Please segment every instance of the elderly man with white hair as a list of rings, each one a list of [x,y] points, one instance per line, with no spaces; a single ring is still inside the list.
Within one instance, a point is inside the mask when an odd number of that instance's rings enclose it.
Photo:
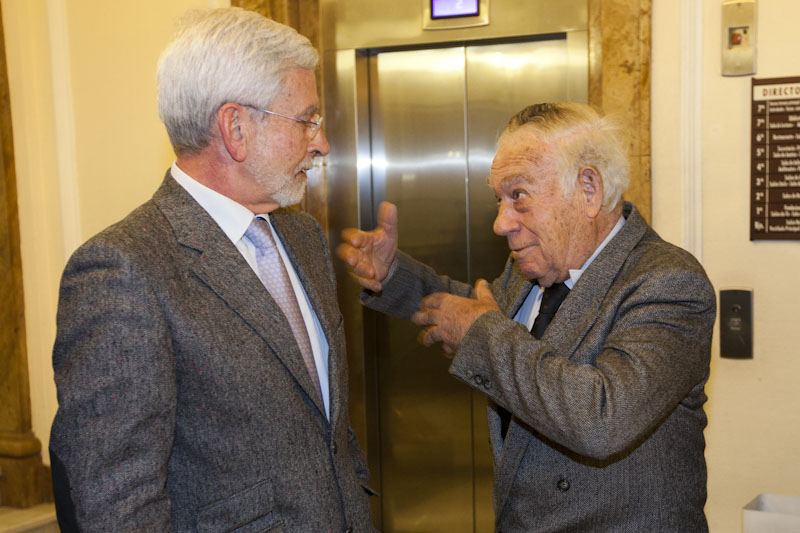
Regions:
[[[158,67],[159,110],[177,157],[153,198],[84,244],[70,259],[62,278],[53,361],[59,401],[50,446],[57,513],[62,531],[272,531],[319,532],[372,531],[366,484],[368,477],[365,461],[349,422],[346,350],[329,251],[322,231],[310,216],[288,208],[302,199],[313,157],[328,154],[315,80],[318,55],[307,39],[291,29],[248,11],[232,8],[191,13],[163,54]]]
[[[703,509],[706,497],[704,386],[708,377],[712,328],[715,317],[715,294],[704,270],[690,254],[661,240],[632,205],[621,200],[628,183],[625,154],[613,124],[585,104],[563,103],[530,105],[513,117],[500,137],[489,180],[499,207],[493,231],[507,239],[511,253],[504,271],[490,284],[480,279],[474,288],[442,276],[397,250],[396,207],[384,203],[376,231],[345,230],[339,253],[366,290],[362,301],[371,308],[413,321],[424,328],[420,338],[426,346],[438,342],[453,356],[450,374],[489,397],[489,429],[494,461],[494,502],[497,531],[522,533],[560,531],[694,532],[708,530]]]

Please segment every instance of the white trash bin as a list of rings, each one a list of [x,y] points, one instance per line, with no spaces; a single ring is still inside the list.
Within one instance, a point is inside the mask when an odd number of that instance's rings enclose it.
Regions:
[[[770,494],[760,494],[743,508],[743,533],[800,533],[800,498]]]

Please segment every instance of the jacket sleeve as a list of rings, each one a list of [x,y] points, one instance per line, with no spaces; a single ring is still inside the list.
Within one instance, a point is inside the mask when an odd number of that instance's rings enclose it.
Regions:
[[[459,296],[468,297],[472,295],[472,288],[467,284],[453,280],[445,276],[440,276],[431,268],[415,260],[403,252],[398,251],[397,259],[398,265],[391,278],[384,283],[384,290],[379,293],[367,291],[362,292],[361,299],[363,304],[372,309],[398,318],[409,319],[419,308],[421,300],[427,295],[438,292],[445,292]]]
[[[715,293],[703,271],[676,270],[647,274],[606,300],[600,310],[585,310],[585,331],[579,323],[566,340],[553,335],[537,340],[521,325],[495,311],[484,314],[470,328],[449,370],[458,378],[479,389],[545,437],[579,454],[603,460],[624,452],[648,436],[675,408],[699,409],[705,398],[701,390],[708,376],[711,335],[715,314]]]
[[[93,531],[170,531],[172,527],[170,502],[166,486],[168,462],[173,441],[176,410],[175,368],[168,326],[158,299],[140,265],[119,247],[96,238],[76,252],[65,269],[61,285],[53,360],[59,405],[51,433],[50,448],[59,522],[70,530]]]

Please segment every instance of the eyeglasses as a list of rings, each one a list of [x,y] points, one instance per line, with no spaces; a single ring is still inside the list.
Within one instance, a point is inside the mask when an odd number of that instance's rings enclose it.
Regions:
[[[308,128],[308,137],[309,141],[314,139],[320,130],[323,119],[323,117],[317,113],[312,116],[310,121],[286,115],[251,105],[243,104],[243,107],[247,107],[267,114],[279,116],[296,122],[305,124]]]

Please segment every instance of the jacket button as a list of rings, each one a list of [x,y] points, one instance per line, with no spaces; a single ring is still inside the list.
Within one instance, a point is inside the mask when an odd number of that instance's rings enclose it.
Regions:
[[[335,455],[337,452],[337,446],[335,442],[332,442],[331,445],[331,449],[333,454]]]
[[[567,480],[563,479],[562,479],[557,482],[557,487],[561,492],[565,492],[569,490],[570,486],[570,484]]]
[[[344,532],[345,533],[353,533],[353,529],[352,527],[348,527]]]
[[[484,378],[483,376],[479,374],[475,374],[473,377],[473,381],[479,386],[481,386],[488,390],[491,389],[491,383],[489,379],[488,378]]]

